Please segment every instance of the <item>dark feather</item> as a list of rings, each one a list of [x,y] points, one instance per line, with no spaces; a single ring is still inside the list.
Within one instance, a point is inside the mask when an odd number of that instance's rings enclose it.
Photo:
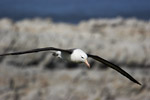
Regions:
[[[56,51],[61,51],[66,52],[71,54],[72,52],[72,50],[70,49],[66,50],[52,47],[46,47],[44,48],[39,48],[25,51],[16,52],[10,53],[0,54],[0,56],[14,55],[20,55],[24,54],[33,53],[44,51],[49,51],[53,50]]]
[[[117,71],[126,77],[130,80],[133,81],[133,82],[138,84],[141,85],[141,83],[140,83],[136,80],[130,75],[125,71],[118,66],[100,57],[96,55],[94,55],[88,54],[88,57],[90,57],[100,62],[101,62],[109,67],[110,67],[115,70]]]
[[[0,54],[0,56],[15,55],[20,55],[24,54],[33,53],[45,51],[52,51],[50,50],[56,51],[60,51],[65,52],[71,54],[72,53],[74,49],[68,49],[64,50],[66,49],[62,49],[51,47],[46,47],[44,48],[39,48],[30,50],[17,52],[11,53]],[[116,65],[110,62],[109,62],[106,60],[98,56],[94,55],[88,54],[88,57],[90,57],[98,61],[103,63],[103,64],[107,65],[112,68],[119,72],[123,75],[125,76],[132,81],[140,85],[142,85],[137,81],[130,75],[126,72]]]

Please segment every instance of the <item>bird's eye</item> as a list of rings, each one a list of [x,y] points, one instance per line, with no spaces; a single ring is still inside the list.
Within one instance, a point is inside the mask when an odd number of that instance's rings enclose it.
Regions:
[[[85,58],[81,56],[82,60],[83,59]]]

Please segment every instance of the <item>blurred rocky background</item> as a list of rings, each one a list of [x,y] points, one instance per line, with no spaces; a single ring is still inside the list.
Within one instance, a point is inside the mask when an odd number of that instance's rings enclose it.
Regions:
[[[49,51],[26,55],[14,56],[0,57],[0,100],[150,100],[150,32],[150,21],[137,20],[136,18],[130,18],[126,19],[119,17],[112,19],[91,19],[86,21],[82,21],[77,24],[62,23],[58,23],[54,22],[49,18],[45,19],[36,18],[30,19],[26,19],[15,21],[5,18],[0,19],[0,54],[4,53],[20,51],[52,46],[66,49],[73,48],[78,48],[83,49],[86,53],[96,54],[118,65],[135,77],[138,81],[142,83],[142,86],[138,86],[138,85],[131,82],[120,74],[104,65],[89,58],[89,61],[93,68],[89,69],[83,64],[74,64],[63,61],[57,58],[53,57]]]

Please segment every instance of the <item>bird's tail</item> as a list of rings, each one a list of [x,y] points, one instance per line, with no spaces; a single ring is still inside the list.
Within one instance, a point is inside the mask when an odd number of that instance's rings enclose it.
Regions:
[[[62,58],[61,53],[61,51],[55,51],[57,52],[53,52],[52,55],[58,57],[58,58]]]

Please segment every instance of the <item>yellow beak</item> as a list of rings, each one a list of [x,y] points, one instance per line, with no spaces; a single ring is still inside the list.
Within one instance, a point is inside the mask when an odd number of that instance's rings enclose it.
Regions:
[[[85,63],[86,64],[88,68],[90,68],[90,64],[88,62],[86,58]]]

